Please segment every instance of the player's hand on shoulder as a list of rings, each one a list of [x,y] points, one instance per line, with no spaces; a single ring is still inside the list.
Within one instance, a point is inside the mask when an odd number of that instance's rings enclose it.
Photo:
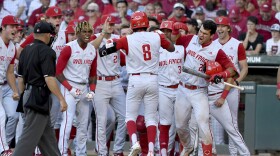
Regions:
[[[14,92],[12,96],[13,100],[18,101],[20,98],[19,94],[16,92]]]
[[[217,99],[214,104],[216,105],[214,106],[220,107],[224,104],[225,100],[226,99],[224,99],[220,97],[220,98]]]
[[[66,111],[68,106],[65,100],[66,99],[64,99],[60,101],[60,105],[61,109],[60,107],[61,112],[62,112]]]
[[[78,89],[73,87],[70,91],[70,93],[74,98],[78,98],[82,93],[81,90]]]
[[[276,94],[277,99],[278,98],[279,101],[280,99],[280,89],[277,89]]]
[[[86,97],[88,101],[94,100],[93,99],[95,95],[95,92],[93,91],[89,91],[91,92],[87,93]]]

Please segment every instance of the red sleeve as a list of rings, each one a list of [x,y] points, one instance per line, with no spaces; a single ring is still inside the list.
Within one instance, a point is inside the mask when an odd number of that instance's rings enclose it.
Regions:
[[[29,17],[27,25],[30,26],[34,26],[36,22],[36,12],[33,11],[30,17]]]
[[[221,66],[225,69],[230,68],[228,67],[232,67],[236,72],[236,70],[233,64],[227,56],[224,51],[220,49],[217,54],[216,59],[215,61],[221,64]]]
[[[242,43],[240,43],[238,47],[238,61],[246,60],[246,52],[244,47]]]
[[[20,47],[25,48],[26,46],[34,41],[34,38],[33,33],[29,35],[26,39],[20,46]]]
[[[165,49],[169,48],[170,44],[171,44],[166,38],[164,34],[159,34],[160,37],[161,47]]]
[[[89,77],[93,77],[97,75],[97,54],[96,52],[96,56],[93,61],[91,65],[91,69],[90,72]]]
[[[194,35],[182,35],[184,36],[180,36],[176,41],[176,45],[182,45],[186,48],[190,42]]]
[[[122,49],[125,50],[125,51],[127,55],[129,51],[128,50],[128,44],[126,36],[123,37],[116,41],[116,49],[118,50]]]
[[[62,50],[59,57],[58,58],[56,68],[56,75],[59,75],[63,73],[63,71],[65,68],[69,59],[71,56],[71,47],[69,46],[65,46]]]
[[[97,37],[95,35],[91,35],[90,40],[91,41],[95,40]]]
[[[15,54],[10,63],[10,64],[14,64],[16,58],[17,50],[15,48]]]
[[[126,58],[125,54],[121,49],[120,51],[120,64],[121,66],[125,66],[126,64]]]

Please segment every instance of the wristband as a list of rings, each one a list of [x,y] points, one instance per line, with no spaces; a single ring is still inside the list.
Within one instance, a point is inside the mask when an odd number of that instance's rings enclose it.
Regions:
[[[91,91],[95,91],[96,88],[96,84],[90,84],[90,89]]]
[[[280,89],[280,82],[278,82],[277,85],[277,89]]]
[[[61,84],[69,91],[73,88],[72,87],[67,80],[64,80]]]
[[[221,97],[221,98],[226,99],[227,95],[229,94],[229,90],[223,90]]]
[[[240,85],[238,81],[236,80],[234,80],[237,86],[239,86]]]

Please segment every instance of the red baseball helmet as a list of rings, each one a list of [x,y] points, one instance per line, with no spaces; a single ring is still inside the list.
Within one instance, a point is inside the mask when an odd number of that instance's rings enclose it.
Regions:
[[[48,17],[62,16],[62,12],[60,8],[55,6],[51,6],[53,7],[50,7],[46,10],[45,15]]]
[[[163,21],[160,26],[160,29],[167,29],[172,30],[173,26],[173,23],[175,22],[171,21]]]
[[[223,71],[223,69],[221,65],[217,62],[213,61],[207,61],[205,67],[206,65],[206,69],[205,73],[208,75],[211,75],[219,73]]]
[[[229,18],[224,16],[219,16],[221,17],[217,17],[215,20],[215,23],[218,25],[223,25],[230,26]]]
[[[142,28],[148,28],[149,26],[149,21],[147,16],[146,13],[140,11],[136,11],[136,12],[132,14],[131,19],[131,29]]]

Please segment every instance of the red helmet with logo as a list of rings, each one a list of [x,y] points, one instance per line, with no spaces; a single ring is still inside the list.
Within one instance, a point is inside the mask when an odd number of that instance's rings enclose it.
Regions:
[[[46,11],[45,14],[47,17],[51,17],[62,16],[62,12],[60,8],[55,6],[51,6],[53,7],[49,7]]]
[[[206,65],[206,69],[205,73],[208,75],[211,75],[219,73],[223,71],[223,69],[221,65],[217,62],[213,61],[208,61],[207,63],[206,61],[205,67]]]
[[[173,26],[173,23],[175,22],[171,21],[163,21],[160,26],[160,29],[167,29],[172,30]]]
[[[146,13],[140,11],[136,11],[136,12],[132,14],[131,19],[131,29],[144,28],[148,28],[149,26],[149,21],[147,16]]]

